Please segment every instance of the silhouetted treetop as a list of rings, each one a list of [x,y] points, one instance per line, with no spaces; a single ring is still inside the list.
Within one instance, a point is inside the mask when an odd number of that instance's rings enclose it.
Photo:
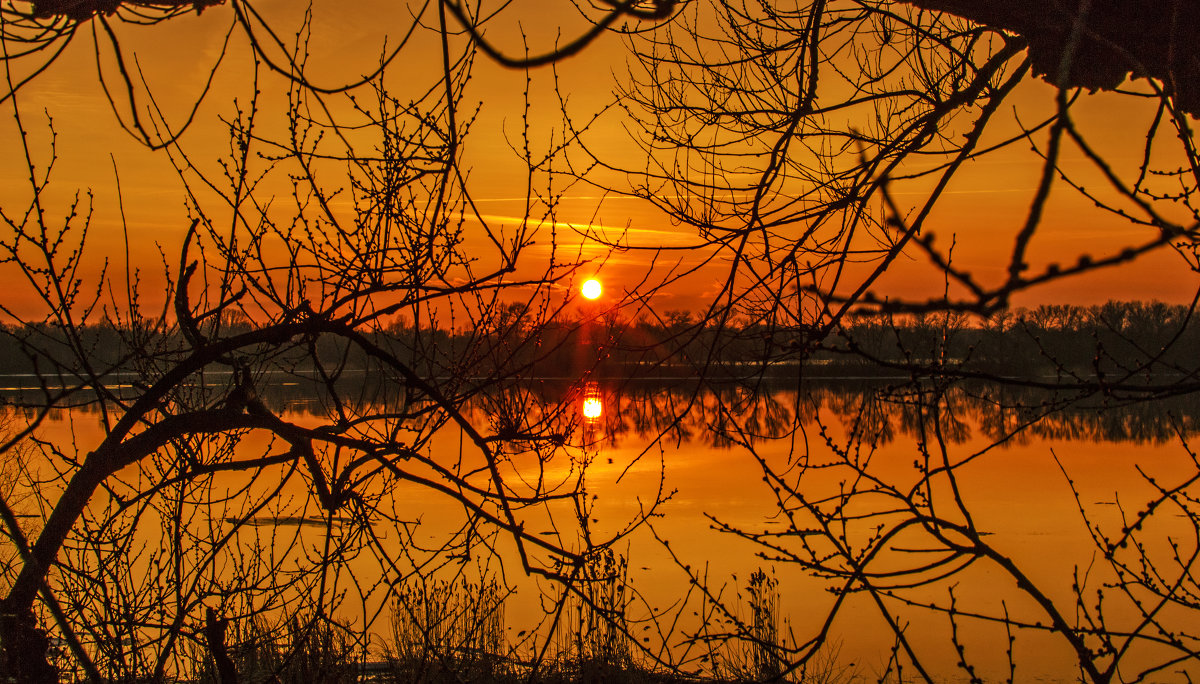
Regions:
[[[1194,117],[1200,114],[1200,66],[1191,47],[1200,42],[1200,5],[1172,0],[1148,0],[1137,2],[1114,0],[1080,0],[991,2],[987,0],[905,0],[913,5],[928,10],[948,12],[987,27],[1020,35],[1027,43],[1033,72],[1060,87],[1114,90],[1132,73],[1134,77],[1149,77],[1160,81],[1164,91],[1175,96],[1178,107]]]
[[[33,15],[42,18],[59,15],[81,21],[98,14],[113,14],[123,5],[132,8],[161,9],[169,9],[191,7],[199,11],[207,7],[224,3],[224,0],[156,0],[150,1],[126,0],[33,0]]]

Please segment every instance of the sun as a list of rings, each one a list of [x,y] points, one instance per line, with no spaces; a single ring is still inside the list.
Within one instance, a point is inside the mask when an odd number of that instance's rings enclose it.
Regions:
[[[602,292],[602,286],[599,280],[593,278],[584,282],[581,287],[581,295],[587,299],[592,300],[598,299]]]

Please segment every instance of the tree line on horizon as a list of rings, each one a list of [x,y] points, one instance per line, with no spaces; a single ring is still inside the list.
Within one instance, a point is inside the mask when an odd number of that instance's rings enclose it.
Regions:
[[[525,305],[515,303],[500,307],[488,325],[469,330],[415,327],[403,318],[365,336],[407,358],[424,373],[449,364],[475,377],[521,379],[664,376],[724,379],[795,375],[799,366],[811,378],[847,372],[905,376],[917,367],[924,374],[968,372],[985,377],[1092,377],[1131,378],[1166,374],[1193,378],[1193,350],[1200,347],[1200,323],[1192,306],[1151,301],[1111,301],[1098,305],[1045,305],[1007,310],[986,318],[949,312],[849,317],[835,332],[815,341],[810,328],[781,328],[738,316],[721,326],[687,310],[667,310],[663,315],[624,317],[617,308],[594,316],[567,316],[534,322]],[[182,333],[148,333],[146,329],[102,323],[72,330],[98,368],[133,374],[146,359],[147,335],[157,336],[154,355],[164,358],[187,349]],[[44,368],[69,368],[74,352],[65,331],[50,323],[0,326],[0,373],[31,375]],[[315,355],[280,356],[275,365],[290,372],[312,371],[316,361],[345,370],[368,370],[373,362],[363,351],[338,339],[317,340]],[[231,316],[224,324],[226,334],[250,332],[253,324],[243,316]]]

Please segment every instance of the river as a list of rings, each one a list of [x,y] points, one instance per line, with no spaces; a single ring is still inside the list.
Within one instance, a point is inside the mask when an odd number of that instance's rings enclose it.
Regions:
[[[609,380],[601,382],[531,382],[477,398],[462,412],[467,420],[394,423],[391,441],[415,446],[414,457],[396,458],[404,478],[344,448],[318,451],[329,486],[354,492],[355,504],[324,513],[313,475],[286,458],[251,470],[216,470],[196,483],[137,498],[173,467],[159,461],[126,468],[95,503],[80,538],[62,557],[61,590],[83,617],[145,650],[147,663],[163,651],[166,632],[195,624],[198,607],[217,605],[229,615],[259,610],[266,620],[297,606],[318,604],[379,647],[405,630],[504,595],[491,648],[514,660],[599,647],[641,666],[754,677],[780,673],[815,648],[804,672],[838,681],[896,679],[1060,681],[1079,677],[1081,657],[1104,667],[1119,653],[1118,680],[1176,681],[1200,675],[1195,661],[1198,590],[1190,568],[1197,549],[1197,461],[1187,442],[1196,430],[1200,403],[1191,398],[1137,402],[980,385],[885,384],[871,381],[765,382],[756,386]],[[536,543],[517,544],[485,516],[504,516],[495,501],[472,508],[497,473],[507,484],[512,513],[525,533],[573,552],[592,548],[578,592],[617,619],[619,629],[596,627],[579,597],[558,608],[559,584],[527,575],[522,566],[570,573]],[[98,444],[105,434],[94,406],[52,413],[37,432],[43,446],[25,450],[25,476],[36,475],[44,503],[62,488],[54,473]],[[288,423],[317,424],[330,406],[301,382],[280,380],[266,390],[266,402]],[[494,452],[495,475],[472,441],[473,430],[504,434],[504,415],[562,429],[560,444],[508,440]],[[249,431],[217,446],[217,461],[286,452],[285,445]],[[12,496],[33,531],[44,508],[27,492]],[[386,415],[387,398],[372,410]]]

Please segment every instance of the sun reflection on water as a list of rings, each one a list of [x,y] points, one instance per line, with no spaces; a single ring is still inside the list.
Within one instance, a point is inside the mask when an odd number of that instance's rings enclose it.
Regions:
[[[602,416],[603,412],[603,405],[600,394],[598,384],[593,382],[588,382],[584,389],[584,399],[582,405],[582,415],[587,422],[594,422]]]

